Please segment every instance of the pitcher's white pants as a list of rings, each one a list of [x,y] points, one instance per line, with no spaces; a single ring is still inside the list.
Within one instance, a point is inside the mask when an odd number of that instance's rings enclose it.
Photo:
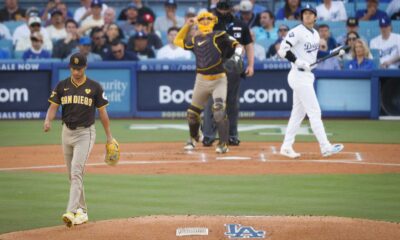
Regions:
[[[301,72],[294,67],[293,66],[288,75],[288,82],[293,91],[293,105],[282,148],[291,148],[295,141],[295,137],[297,132],[300,127],[302,121],[306,115],[308,116],[312,130],[318,141],[321,149],[328,147],[330,143],[327,138],[323,123],[321,119],[321,111],[315,91],[313,85],[315,77],[313,73],[309,72]]]

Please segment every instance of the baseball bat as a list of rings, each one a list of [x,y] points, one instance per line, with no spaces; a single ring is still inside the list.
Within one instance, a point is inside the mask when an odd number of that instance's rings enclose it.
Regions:
[[[349,47],[351,46],[346,45],[348,46],[340,46],[334,49],[330,52],[331,53],[323,57],[316,60],[317,61],[313,63],[309,66],[311,66],[315,65],[332,57],[334,57],[338,55],[341,49],[342,50],[346,51],[351,48]]]

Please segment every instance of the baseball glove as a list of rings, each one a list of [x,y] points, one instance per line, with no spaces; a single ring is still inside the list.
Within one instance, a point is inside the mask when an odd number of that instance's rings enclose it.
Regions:
[[[113,166],[117,164],[120,158],[120,154],[119,143],[115,140],[117,139],[113,139],[111,143],[106,144],[106,150],[105,161],[108,165]]]
[[[223,65],[224,65],[224,69],[228,72],[235,72],[239,74],[243,72],[243,61],[240,55],[234,54],[231,58],[227,59]]]

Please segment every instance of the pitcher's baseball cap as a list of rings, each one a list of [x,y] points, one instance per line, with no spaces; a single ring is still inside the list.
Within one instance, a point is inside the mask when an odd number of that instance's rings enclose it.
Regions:
[[[391,25],[391,21],[389,17],[385,16],[383,18],[379,19],[379,25],[382,29],[382,27],[386,27]]]
[[[221,0],[217,3],[216,8],[218,9],[225,10],[229,10],[232,6],[229,0]]]
[[[171,6],[176,8],[177,6],[177,2],[174,0],[166,0],[164,3],[165,6]]]
[[[91,5],[91,7],[102,7],[102,1],[100,0],[92,0]]]
[[[74,54],[70,57],[70,60],[69,67],[73,68],[80,69],[87,66],[87,60],[85,55],[79,52]]]

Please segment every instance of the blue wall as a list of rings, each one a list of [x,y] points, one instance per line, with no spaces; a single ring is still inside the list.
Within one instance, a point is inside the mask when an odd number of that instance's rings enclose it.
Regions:
[[[108,111],[111,117],[143,117],[166,118],[183,117],[190,102],[195,75],[195,65],[193,61],[182,61],[176,62],[151,60],[138,62],[102,62],[89,64],[87,76],[101,83],[110,101]],[[0,62],[0,119],[9,119],[44,118],[49,104],[47,100],[51,90],[55,87],[59,80],[65,79],[69,74],[68,66],[64,63],[40,63],[16,61]],[[377,70],[375,71],[315,71],[316,79],[315,85],[318,98],[325,117],[357,117],[378,119],[380,110],[380,79],[388,77],[400,77],[400,70]],[[292,103],[292,92],[286,80],[290,64],[286,62],[267,61],[255,64],[256,73],[253,77],[243,80],[240,93],[241,116],[259,118],[269,117],[280,118],[289,116]]]

